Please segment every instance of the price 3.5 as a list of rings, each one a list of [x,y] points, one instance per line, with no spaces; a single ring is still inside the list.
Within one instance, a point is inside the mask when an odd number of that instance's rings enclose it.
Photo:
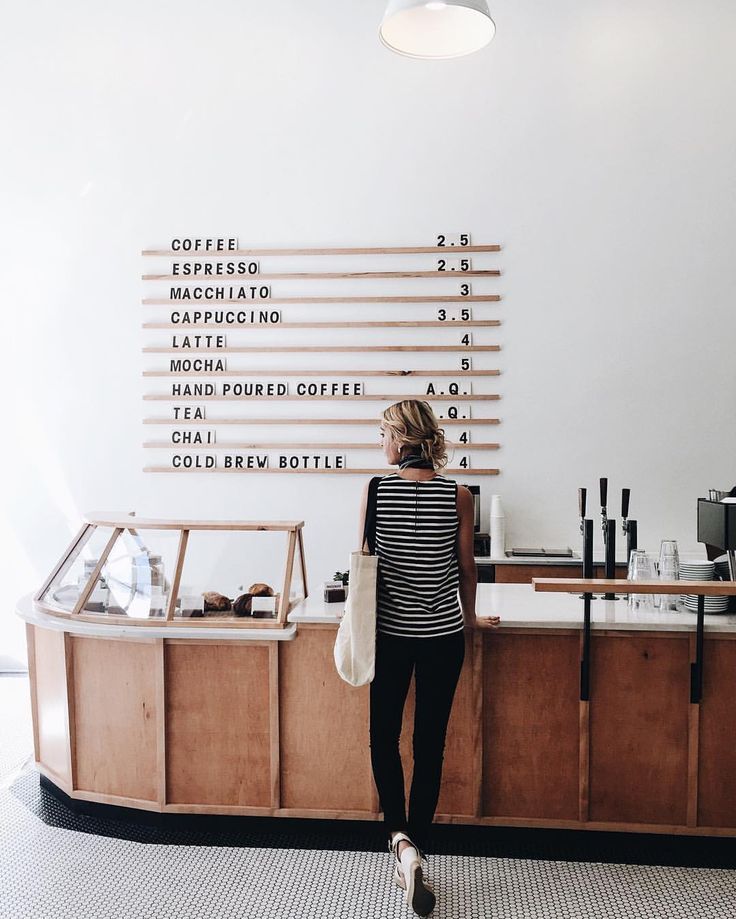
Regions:
[[[468,308],[453,309],[449,310],[446,308],[439,308],[437,311],[437,318],[441,321],[470,321],[472,318],[472,310]]]

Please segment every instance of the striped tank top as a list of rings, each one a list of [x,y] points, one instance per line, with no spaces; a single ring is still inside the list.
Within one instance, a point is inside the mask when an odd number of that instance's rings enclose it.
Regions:
[[[455,633],[463,629],[464,621],[458,598],[459,577],[456,544],[458,528],[457,501],[457,482],[440,475],[425,481],[408,480],[395,473],[381,477],[377,487],[375,553],[378,557],[377,618],[377,631],[401,637],[433,637]]]

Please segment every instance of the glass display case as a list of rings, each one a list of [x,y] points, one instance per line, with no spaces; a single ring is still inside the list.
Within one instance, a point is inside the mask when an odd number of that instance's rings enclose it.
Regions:
[[[232,627],[284,627],[289,610],[308,595],[303,540],[303,521],[210,521],[143,519],[131,514],[91,514],[34,598],[35,603],[49,613],[96,621],[121,622],[138,625],[213,625]],[[300,583],[301,591],[294,588],[295,579]]]

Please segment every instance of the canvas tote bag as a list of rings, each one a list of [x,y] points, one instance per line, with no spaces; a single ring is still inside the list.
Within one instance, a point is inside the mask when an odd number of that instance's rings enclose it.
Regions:
[[[371,682],[375,673],[376,610],[377,573],[378,559],[374,553],[375,523],[378,477],[373,477],[369,485],[363,541],[359,550],[352,552],[350,558],[348,591],[344,613],[337,632],[333,653],[337,670],[341,678],[351,685],[358,686]],[[362,547],[367,539],[370,552],[365,552]]]

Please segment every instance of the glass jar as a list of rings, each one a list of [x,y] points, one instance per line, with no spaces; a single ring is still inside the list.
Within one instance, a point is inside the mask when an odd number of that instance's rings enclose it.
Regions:
[[[84,610],[90,612],[104,613],[107,612],[109,601],[109,588],[104,577],[100,574],[85,605]],[[83,573],[80,578],[79,583],[80,592],[81,592],[99,563],[99,559],[94,558],[83,560]]]

